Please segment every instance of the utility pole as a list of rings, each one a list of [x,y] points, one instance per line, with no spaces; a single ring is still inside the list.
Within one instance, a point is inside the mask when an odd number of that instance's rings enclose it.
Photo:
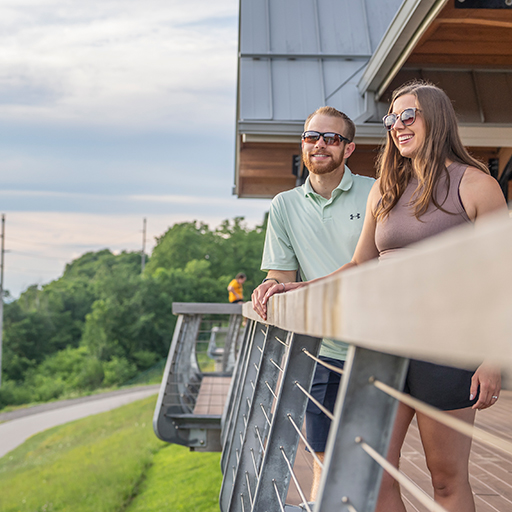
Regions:
[[[1,233],[0,266],[0,388],[2,383],[2,349],[3,327],[3,313],[4,291],[4,252],[5,230],[5,214],[2,214],[1,223]]]
[[[144,271],[145,265],[145,256],[146,236],[146,218],[144,218],[143,221],[143,238],[142,242],[141,263],[141,273],[145,272]]]

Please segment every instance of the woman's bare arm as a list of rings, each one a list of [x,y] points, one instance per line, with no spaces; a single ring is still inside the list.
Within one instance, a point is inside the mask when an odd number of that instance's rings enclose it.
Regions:
[[[361,234],[354,253],[352,260],[335,271],[326,276],[322,277],[303,283],[289,283],[284,286],[280,285],[271,286],[266,292],[261,302],[266,311],[266,304],[271,296],[280,293],[297,289],[320,281],[375,258],[379,255],[378,250],[375,244],[375,234],[376,222],[374,214],[380,197],[379,182],[378,179],[374,184],[369,194],[367,202],[365,218]]]

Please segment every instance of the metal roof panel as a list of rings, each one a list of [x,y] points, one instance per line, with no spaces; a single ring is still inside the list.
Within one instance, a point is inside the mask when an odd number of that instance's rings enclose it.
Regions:
[[[270,49],[269,44],[269,21],[268,0],[256,1],[240,0],[240,25],[239,29],[240,37],[240,49],[241,54],[248,53],[268,53]]]
[[[275,120],[297,120],[302,121],[324,101],[324,89],[322,81],[323,74],[320,61],[311,59],[307,60],[298,60],[272,59],[272,66],[273,107]]]
[[[241,0],[240,47],[239,120],[244,123],[265,120],[277,123],[291,121],[302,121],[313,111],[320,106],[328,104],[340,108],[356,118],[364,112],[365,107],[363,99],[357,91],[355,76],[360,79],[361,72],[394,16],[400,0]]]
[[[305,54],[318,55],[371,55],[391,21],[402,0],[241,0],[240,49],[242,55],[261,54],[288,55],[292,56]]]
[[[283,54],[299,54],[310,53],[315,54],[321,51],[319,44],[318,32],[319,30],[316,3],[309,0],[282,0],[270,2],[270,49],[272,53]]]
[[[268,120],[273,118],[272,107],[272,101],[271,68],[269,59],[258,60],[250,59],[241,59],[240,63],[239,78],[240,82],[239,91],[239,101],[240,105],[239,116],[240,120],[249,119],[264,119]]]

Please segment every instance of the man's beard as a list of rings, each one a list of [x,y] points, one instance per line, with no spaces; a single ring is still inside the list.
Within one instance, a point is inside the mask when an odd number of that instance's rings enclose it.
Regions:
[[[335,159],[331,154],[331,160],[327,163],[322,163],[319,165],[312,160],[309,155],[303,152],[302,158],[305,165],[311,174],[322,175],[328,174],[332,172],[341,166],[343,162],[343,153],[340,154],[339,159]]]

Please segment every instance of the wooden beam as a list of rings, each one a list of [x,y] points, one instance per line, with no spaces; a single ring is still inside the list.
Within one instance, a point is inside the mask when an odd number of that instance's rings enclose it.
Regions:
[[[512,68],[512,55],[474,55],[470,53],[460,55],[446,54],[442,55],[436,54],[418,53],[411,55],[406,64],[409,65],[419,66],[426,65],[432,66],[434,65],[446,67],[462,68],[475,67],[480,69],[491,68],[496,69],[503,68],[508,69]]]
[[[241,314],[242,310],[242,305],[239,303],[235,304],[227,303],[186,303],[174,302],[172,305],[172,311],[174,315],[183,314]]]
[[[496,28],[512,28],[512,21],[502,21],[494,19],[470,18],[438,18],[435,22],[436,25],[469,25],[473,25],[485,27]]]
[[[473,42],[473,44],[463,44],[459,41],[451,40],[431,40],[426,42],[415,50],[415,55],[426,54],[431,55],[450,55],[454,56],[465,55],[473,55],[476,57],[481,55],[490,56],[502,56],[511,57],[512,53],[512,37],[508,37],[509,42],[499,43],[492,41],[485,41]]]

